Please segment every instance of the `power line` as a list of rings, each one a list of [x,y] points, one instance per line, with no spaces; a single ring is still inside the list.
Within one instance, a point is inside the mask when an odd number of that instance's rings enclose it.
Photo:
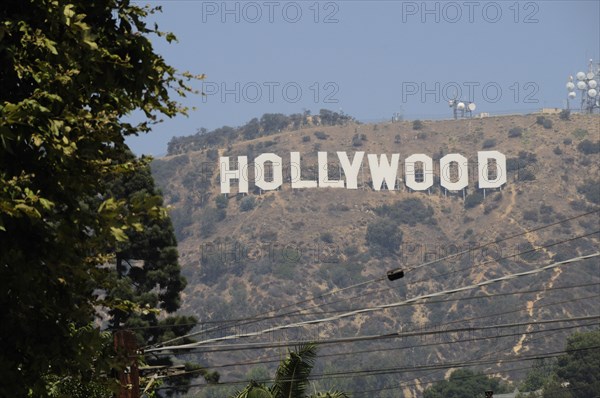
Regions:
[[[600,285],[598,282],[564,286],[554,286],[550,288],[546,288],[520,291],[513,291],[509,292],[488,294],[441,300],[430,300],[420,304],[422,305],[427,305],[448,302],[483,299],[502,296],[509,296],[517,294],[527,294],[566,289],[575,288],[580,288]],[[151,326],[129,327],[128,330],[144,330],[158,328],[177,327],[181,326],[200,325],[207,323],[220,323],[246,321],[250,320],[257,321],[276,319],[282,316],[270,316],[272,317],[258,318],[250,317],[219,321],[208,321],[170,325],[157,325]],[[296,313],[289,315],[292,316],[317,315],[331,313],[333,314],[346,312],[353,309],[348,309],[313,312]],[[230,327],[226,325],[222,327],[224,328]],[[209,331],[202,331],[203,333],[207,333]]]
[[[541,330],[536,330],[502,335],[478,337],[477,338],[471,337],[464,340],[457,340],[446,342],[438,342],[412,345],[408,347],[389,347],[341,353],[323,354],[318,357],[328,357],[352,354],[387,351],[394,351],[399,350],[412,349],[417,347],[434,346],[453,344],[465,342],[472,342],[476,341],[498,339],[506,337],[510,337],[526,335],[529,336],[539,333],[549,333],[569,329],[586,327],[591,326],[598,326],[597,322],[589,324],[568,326]],[[272,362],[279,362],[279,360],[269,361],[261,360],[252,362],[238,363],[216,366],[212,366],[213,369],[234,366],[249,365]],[[584,297],[585,298],[567,300],[563,302],[573,301],[590,298],[591,297]],[[546,306],[563,303],[562,301],[545,305]],[[198,372],[192,371],[185,374],[192,374]],[[484,357],[489,355],[489,353],[483,356]],[[180,375],[172,375],[176,377]]]
[[[529,234],[554,226],[576,219],[582,217],[587,216],[600,211],[600,208],[595,210],[591,211],[575,216],[538,227],[497,240],[480,246],[475,248],[470,248],[457,253],[454,253],[445,257],[428,262],[409,268],[408,271],[410,271],[426,266],[430,265],[466,254],[473,250],[477,250],[491,245],[496,244],[522,236]]]
[[[370,390],[360,391],[357,393],[370,392],[378,392],[378,391],[395,389],[403,387],[416,385],[421,383],[410,383],[406,381],[396,386],[383,388],[380,388],[376,390]],[[546,330],[542,332],[549,332],[557,330],[567,329],[581,327],[593,326],[597,326],[597,322],[593,324],[585,325],[579,325],[571,327],[558,328]],[[526,369],[530,369],[530,366],[525,368],[513,368],[509,371],[517,371]],[[230,383],[239,385],[240,384],[246,384],[248,381],[241,381],[239,382],[228,382]],[[209,385],[203,384],[197,384],[192,387],[209,387]],[[498,371],[493,371],[495,372],[481,373],[487,375],[496,374]],[[431,383],[444,380],[445,379],[439,379],[437,380],[430,380]],[[493,353],[487,353],[478,359],[481,359]],[[424,376],[426,377],[429,376],[436,372],[435,370]],[[217,387],[221,385],[226,386],[224,383],[219,383],[221,384],[212,385]],[[529,332],[529,334],[537,333],[543,331],[536,331],[534,332]],[[263,382],[275,381],[273,380],[267,380]],[[411,348],[410,346],[405,348]],[[494,354],[497,353],[495,350]],[[369,375],[364,376],[368,377]]]
[[[528,344],[529,344],[545,338],[544,335],[540,336],[536,338],[531,338],[531,334],[538,333],[538,331],[529,331],[525,331],[521,336],[526,337],[520,343],[524,345],[526,340]],[[479,360],[496,354],[501,351],[498,347],[494,347],[493,351],[485,353],[482,355],[478,356]],[[572,329],[573,328],[586,327],[593,326],[597,328],[600,326],[599,322],[595,322],[590,324],[584,325],[573,325]],[[508,350],[513,351],[514,347],[514,342],[510,342],[504,346],[504,350]],[[433,371],[423,377],[428,377],[437,372]],[[479,347],[478,352],[479,354],[483,350],[483,346]],[[392,389],[398,387],[387,387],[386,390]],[[549,331],[549,328],[544,330],[539,332]],[[512,369],[513,371],[516,369]],[[567,327],[565,328],[571,328]]]
[[[342,313],[353,309],[349,309],[312,312],[302,312],[303,310],[285,315],[273,316],[261,318],[252,317],[240,318],[218,321],[205,321],[167,325],[159,325],[132,327],[128,327],[127,330],[146,330],[160,328],[171,328],[175,327],[208,324],[248,321],[259,321],[276,319],[285,316],[298,316]],[[464,297],[440,300],[429,300],[419,305],[427,305],[448,302],[473,300],[490,298],[504,296],[509,296],[517,294],[528,294],[567,289],[574,288],[581,288],[600,285],[598,282],[594,282],[584,284],[561,286],[554,286],[550,288],[545,288],[529,290],[505,292]],[[227,328],[232,326],[225,325],[221,328]],[[210,330],[203,330],[202,333],[206,333]],[[384,289],[385,290],[393,289],[393,287]],[[337,303],[336,302],[324,303],[327,304]]]
[[[450,341],[435,342],[416,344],[410,346],[398,347],[382,347],[365,350],[357,350],[338,353],[320,354],[318,358],[324,358],[358,354],[367,353],[391,351],[399,351],[423,347],[447,345],[469,342],[470,343],[480,341],[499,339],[510,337],[521,336],[525,334],[530,335],[541,333],[548,333],[555,332],[577,328],[581,328],[593,326],[598,326],[598,322],[585,324],[566,326],[540,330],[536,330],[491,336],[477,337],[471,337]],[[210,366],[210,370],[230,367],[254,365],[267,363],[280,362],[280,356],[270,356],[260,360],[214,365]],[[205,370],[194,370],[172,375],[161,376],[158,378],[169,378],[200,373]],[[290,346],[295,344],[288,344],[285,346]],[[315,344],[321,345],[320,341]],[[453,333],[451,330],[449,333]],[[212,351],[205,353],[211,353]]]
[[[249,317],[247,322],[225,326],[218,326],[211,329],[191,333],[181,336],[159,343],[145,347],[145,348],[156,347],[160,344],[168,344],[186,338],[213,331],[218,331],[233,326],[242,326],[254,323],[263,320],[272,319],[295,314],[303,310],[301,309],[282,314],[270,316],[263,316],[274,312],[276,313],[284,309],[325,297],[344,291],[386,279],[386,275],[379,278],[373,279],[332,291],[294,303],[284,306],[278,309],[261,313],[254,317]],[[476,250],[511,239],[547,228],[582,217],[595,213],[600,211],[600,209],[598,209],[538,227],[475,247],[472,247],[467,250],[441,258],[410,268],[410,270],[416,269],[462,255],[471,251]],[[436,276],[445,276],[490,263],[530,253],[586,237],[596,234],[600,231],[593,232],[543,246],[499,258],[488,260],[481,263],[457,270],[438,275]],[[349,298],[313,306],[309,307],[304,310],[320,307],[342,301],[350,300],[379,292],[385,291],[394,288],[390,287],[365,293]],[[424,280],[424,279],[413,281],[415,284]]]
[[[536,274],[565,264],[574,263],[596,257],[600,254],[597,252],[593,254],[573,258],[531,270],[507,275],[459,288],[450,289],[434,293],[422,295],[409,299],[389,304],[384,304],[355,310],[330,317],[313,320],[299,322],[267,328],[257,332],[240,334],[226,336],[203,340],[198,342],[180,345],[154,348],[145,351],[152,352],[170,350],[188,349],[212,342],[223,341],[261,335],[285,329],[296,328],[301,326],[329,322],[356,315],[396,307],[429,298],[437,297],[475,289],[476,288],[503,281],[525,276]]]
[[[323,374],[318,374],[310,378],[312,380],[320,378],[353,377],[359,375],[377,375],[395,373],[402,371],[405,372],[415,372],[429,370],[435,370],[466,367],[481,365],[497,364],[499,359],[489,359],[491,360],[471,361],[464,361],[441,364],[424,365],[411,367],[408,366],[379,369],[372,369],[352,371],[335,372]],[[567,350],[562,350],[540,355],[520,356],[517,358],[502,359],[502,363],[506,363],[524,361],[555,357],[565,354]],[[577,352],[600,349],[600,346],[594,346],[583,348],[570,350],[570,352]]]
[[[527,326],[534,324],[545,324],[567,322],[595,320],[600,319],[600,315],[589,316],[522,322],[505,324],[482,326],[466,326],[453,329],[435,330],[426,330],[397,332],[375,335],[335,338],[317,341],[319,345],[338,344],[403,338],[412,337],[419,337],[444,334],[449,333],[471,333],[479,331]],[[299,340],[295,341],[289,341],[276,344],[272,343],[252,343],[204,346],[208,349],[203,353],[212,353],[217,352],[272,348],[287,347],[305,343],[307,340]]]
[[[486,358],[498,353],[500,350],[496,348],[493,352],[488,352],[478,357],[480,359]],[[573,328],[592,326],[596,327],[600,326],[597,322],[591,324],[585,325],[574,325]],[[531,338],[528,339],[530,344],[535,341],[540,340],[544,338],[544,335],[536,338],[531,339]],[[382,389],[380,390],[388,390],[402,387],[403,382],[399,385]],[[437,372],[433,371],[423,377],[428,377]],[[514,343],[510,343],[510,346],[505,346],[505,349],[514,346]],[[524,333],[529,337],[534,333],[530,332]],[[478,351],[480,352],[483,348],[482,346]],[[521,369],[510,369],[513,371]],[[549,332],[549,329],[544,330]],[[497,372],[492,372],[495,373]]]
[[[549,244],[521,252],[506,256],[489,260],[456,270],[441,274],[433,275],[436,277],[441,277],[446,276],[494,262],[519,256],[541,250],[561,244],[584,238],[596,234],[600,231],[595,231],[590,233],[578,236]],[[302,309],[278,315],[274,318],[292,315],[306,310],[323,307],[329,305],[351,300],[386,291],[396,289],[396,287],[388,287],[360,294],[351,297],[307,307],[306,309]],[[417,283],[430,280],[431,276],[422,279],[411,281],[413,283]]]
[[[485,315],[483,316],[469,318],[450,321],[444,323],[440,325],[434,325],[434,327],[446,326],[451,324],[477,320],[493,317],[497,317],[513,313],[517,313],[526,310],[526,308],[519,308],[521,309]],[[513,292],[497,294],[493,294],[485,296],[476,296],[461,298],[450,300],[427,301],[421,304],[426,305],[436,303],[463,300],[468,300],[478,298],[489,298],[506,295],[522,294],[526,292],[513,291]],[[554,302],[538,306],[537,309],[541,308],[583,300],[599,297],[600,295],[594,295],[555,302]],[[550,288],[545,290],[548,291],[569,288],[579,288],[587,286],[599,285],[599,283],[590,283],[592,284],[573,285],[566,287]],[[187,350],[181,354],[188,354],[193,351]],[[266,348],[277,348],[282,346],[280,345],[276,346],[268,347]],[[541,290],[528,291],[531,292],[545,291],[543,289]],[[294,343],[288,343],[284,346],[294,345]],[[208,348],[207,346],[197,348]],[[225,347],[231,347],[229,344]],[[165,355],[171,355],[170,353]]]
[[[536,333],[546,333],[568,329],[592,326],[596,326],[597,322],[593,324],[577,325],[550,329],[542,330],[536,330],[518,333],[498,335],[491,337],[479,337],[462,340],[447,342],[440,342],[425,344],[419,344],[412,347],[374,349],[342,353],[336,353],[320,355],[322,357],[327,357],[352,354],[408,349],[416,347],[443,345],[459,343],[466,341],[470,342],[516,336],[530,336]],[[577,288],[598,285],[598,283],[590,283],[585,284],[555,287],[546,289],[539,289],[523,291],[501,293],[479,296],[463,297],[456,300],[467,300],[517,294],[534,293],[542,291],[558,290],[570,288]],[[470,321],[476,319],[480,319],[523,311],[523,309],[467,319],[451,321],[446,324]],[[221,368],[231,366],[249,365],[275,361],[265,361],[264,359],[259,361],[242,363],[237,363],[214,366],[210,368]],[[566,303],[569,302],[593,298],[598,296],[584,297],[545,304],[538,308]],[[455,301],[455,300],[439,300],[423,303],[424,304],[429,304],[438,302]],[[289,346],[290,343],[279,346]],[[447,333],[452,333],[452,330],[448,330]],[[216,350],[209,352],[216,352]]]
[[[470,337],[466,339],[446,342],[438,342],[412,345],[408,347],[399,347],[371,348],[371,349],[337,353],[323,354],[319,355],[320,358],[340,356],[352,354],[357,354],[388,351],[398,351],[420,347],[444,345],[466,342],[471,342],[517,336],[530,335],[537,333],[546,333],[575,328],[579,328],[589,326],[596,326],[597,323],[582,325],[577,325],[540,330],[492,336],[493,337]],[[280,356],[272,357],[274,356],[255,361],[240,362],[234,363],[210,366],[211,369],[225,368],[228,367],[253,365],[280,361]],[[475,319],[481,319],[500,316],[505,314],[523,311],[523,309],[517,310],[483,316],[474,318],[457,320],[446,323],[446,325],[459,322],[471,321]],[[590,296],[550,303],[537,307],[540,308],[547,307],[576,301],[599,297],[599,295]],[[173,375],[161,376],[158,378],[168,378],[181,376],[200,373],[199,369]],[[570,287],[580,287],[580,285]],[[287,344],[288,346],[293,344]]]
[[[475,366],[479,365],[496,364],[499,360],[487,360],[483,361],[469,361],[427,365],[398,367],[390,368],[337,372],[318,374],[310,376],[308,380],[318,380],[336,378],[344,378],[360,376],[371,376],[402,372],[417,372],[431,370],[439,370]],[[502,362],[505,363],[536,360],[557,357],[568,352],[580,352],[599,349],[600,345],[575,349],[572,349],[568,351],[564,350],[541,354],[526,356],[521,356],[514,358],[503,359]],[[221,386],[247,384],[249,381],[233,381],[215,384]],[[195,384],[187,385],[187,387],[207,387],[212,385],[203,383],[204,384]],[[273,379],[267,379],[263,380],[255,380],[259,383],[266,383],[276,381]],[[167,387],[160,387],[156,390],[177,388],[177,386],[169,386]],[[528,369],[528,367],[522,369]]]

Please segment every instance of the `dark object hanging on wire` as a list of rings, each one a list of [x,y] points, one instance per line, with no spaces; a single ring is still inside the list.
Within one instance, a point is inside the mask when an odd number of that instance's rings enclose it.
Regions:
[[[390,281],[393,281],[404,277],[404,272],[402,269],[398,268],[387,272],[387,276]]]

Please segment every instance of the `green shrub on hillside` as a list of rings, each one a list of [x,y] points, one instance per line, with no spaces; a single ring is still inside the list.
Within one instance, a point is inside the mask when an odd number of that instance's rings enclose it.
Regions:
[[[511,138],[521,137],[523,132],[523,129],[520,127],[513,127],[515,128],[511,128],[508,133],[508,137]]]
[[[218,195],[215,200],[216,206],[219,209],[223,209],[227,208],[228,204],[228,199],[226,194],[220,194],[222,195]]]
[[[376,249],[380,248],[384,250],[386,255],[387,254],[395,253],[402,241],[402,232],[399,228],[396,222],[385,219],[384,219],[370,223],[367,228],[366,241],[372,248]]]
[[[256,201],[254,196],[245,196],[240,202],[240,210],[244,212],[250,211],[250,210],[254,209]]]
[[[355,147],[359,147],[363,145],[363,141],[360,137],[359,134],[355,134],[352,139],[352,145]]]
[[[321,131],[315,131],[314,134],[317,139],[322,140],[327,140],[328,136],[329,137],[325,132]]]
[[[478,190],[466,196],[464,204],[465,209],[469,209],[477,206],[483,202],[484,198],[483,193]]]
[[[600,204],[600,181],[587,180],[585,183],[577,188],[578,192],[584,195],[587,200],[595,204]]]
[[[332,233],[328,232],[323,232],[322,234],[321,232],[320,238],[323,242],[328,243],[333,243],[334,240],[333,237]]]
[[[221,221],[225,219],[226,215],[226,211],[223,209],[211,208],[207,208],[203,213],[200,222],[200,233],[202,237],[207,237],[213,234],[216,228],[216,224]]]
[[[412,226],[419,224],[435,225],[437,223],[434,217],[434,209],[430,206],[426,206],[419,198],[408,198],[394,203],[390,205],[386,204],[383,205],[374,209],[379,216],[394,220],[397,224],[408,224]]]
[[[496,139],[485,139],[483,143],[482,148],[485,149],[494,148],[492,147],[496,146]]]
[[[577,147],[578,151],[587,155],[591,154],[595,154],[600,152],[600,141],[596,141],[595,143],[587,139],[580,142]]]

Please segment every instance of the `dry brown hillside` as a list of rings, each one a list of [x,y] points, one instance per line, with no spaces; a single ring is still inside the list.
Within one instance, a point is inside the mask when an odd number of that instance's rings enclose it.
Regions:
[[[473,284],[598,251],[600,188],[599,163],[600,115],[571,115],[571,121],[545,114],[546,125],[538,123],[539,114],[422,122],[422,128],[415,131],[412,121],[360,125],[350,120],[335,126],[310,124],[251,139],[232,138],[188,150],[179,145],[178,154],[155,160],[152,169],[169,205],[179,241],[180,260],[189,283],[183,298],[182,312],[196,316],[202,321],[197,330],[208,330],[196,339],[259,331],[274,326],[336,316],[354,309],[374,307]],[[532,362],[526,358],[560,350],[567,334],[598,325],[598,320],[538,323],[542,321],[598,315],[600,272],[598,257],[527,276],[520,277],[457,293],[305,326],[217,344],[264,343],[275,345],[309,339],[324,342],[314,374],[316,383],[325,389],[335,387],[352,393],[354,397],[418,397],[429,382],[445,378],[451,369],[465,365],[517,384]],[[400,180],[400,188],[393,191],[371,189],[366,155],[357,190],[325,188],[292,190],[286,178],[280,190],[261,192],[250,183],[249,195],[236,194],[236,182],[230,195],[220,194],[218,156],[248,156],[250,161],[263,152],[281,156],[287,169],[291,150],[302,153],[303,178],[309,179],[317,174],[317,150],[329,153],[331,178],[338,178],[336,151],[382,154],[399,153],[401,162],[411,154],[422,153],[432,157],[435,165],[444,154],[459,153],[475,164],[478,150],[497,150],[507,156],[508,182],[500,189],[479,190],[473,172],[464,199],[462,192],[444,192],[437,178],[429,192],[410,192]],[[272,369],[283,348],[266,349],[189,353],[209,367],[217,367],[224,382],[245,381],[248,370],[258,365],[217,366],[260,361]],[[331,340],[385,335],[399,332],[417,332],[411,336],[331,342]],[[397,268],[406,270],[404,278],[389,283],[385,277],[386,271]],[[466,253],[419,267],[415,267],[462,251]],[[225,396],[231,386],[225,385],[213,396]],[[368,283],[336,293],[332,291],[363,282]],[[210,396],[201,387],[192,396]]]

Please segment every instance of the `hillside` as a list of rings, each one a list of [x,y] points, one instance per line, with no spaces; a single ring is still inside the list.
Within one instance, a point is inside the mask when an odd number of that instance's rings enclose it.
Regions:
[[[328,113],[324,117],[295,116],[292,122],[275,118],[256,120],[241,128],[224,128],[174,140],[169,147],[169,156],[153,161],[153,175],[164,193],[179,240],[180,261],[188,281],[181,310],[202,320],[197,330],[208,330],[196,339],[259,331],[277,325],[332,316],[350,310],[398,302],[421,295],[469,285],[598,251],[599,216],[596,211],[600,202],[600,115],[572,115],[569,121],[553,115],[522,115],[456,120],[384,123],[363,125],[346,116]],[[275,344],[306,339],[325,341],[410,331],[418,332],[416,336],[323,344],[315,371],[316,383],[325,388],[336,387],[359,397],[419,397],[427,383],[447,376],[451,367],[443,364],[472,363],[472,367],[517,383],[532,361],[514,361],[515,357],[558,351],[576,325],[598,325],[598,320],[539,324],[535,321],[596,315],[600,280],[599,262],[596,258],[425,301],[247,338],[233,343],[267,342]],[[292,189],[286,172],[280,189],[264,192],[250,183],[250,194],[236,194],[238,183],[233,181],[231,195],[220,194],[219,156],[248,156],[249,162],[262,153],[275,153],[283,159],[283,170],[290,170],[290,152],[301,152],[303,180],[317,178],[317,151],[328,152],[330,179],[341,178],[336,152],[366,152],[356,190],[328,188]],[[372,190],[366,154],[400,154],[400,164],[411,154],[426,154],[434,160],[434,184],[427,192],[410,191],[405,185],[399,172],[396,190]],[[244,381],[250,365],[219,367],[219,365],[261,361],[272,367],[282,348],[187,354],[184,358],[194,358],[220,371],[224,382]],[[507,159],[507,182],[499,189],[477,189],[477,151],[503,152]],[[469,184],[465,192],[449,192],[440,186],[439,158],[457,152],[469,160]],[[199,396],[224,396],[229,387],[191,390]],[[406,270],[404,278],[391,282],[384,278],[387,271],[398,268]],[[332,290],[363,282],[369,283],[331,295]],[[466,253],[412,269],[418,265],[462,252]],[[488,329],[479,327],[503,324],[512,326]],[[470,330],[447,332],[457,327],[475,327]]]

